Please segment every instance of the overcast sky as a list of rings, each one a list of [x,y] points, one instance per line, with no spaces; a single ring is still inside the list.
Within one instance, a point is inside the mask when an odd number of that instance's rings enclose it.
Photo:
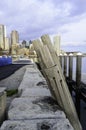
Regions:
[[[0,1],[0,24],[2,24],[6,25],[7,29],[7,34],[9,35],[12,30],[16,30],[19,32],[20,36],[20,40],[31,40],[39,37],[44,34],[55,35],[61,35],[61,38],[62,44],[66,44],[70,43],[75,45],[78,44],[86,44],[86,0],[4,0]]]

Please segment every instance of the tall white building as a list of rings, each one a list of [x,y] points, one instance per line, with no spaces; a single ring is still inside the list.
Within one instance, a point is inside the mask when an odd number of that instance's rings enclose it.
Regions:
[[[56,35],[58,36],[56,36],[53,38],[54,44],[54,48],[57,53],[58,57],[60,54],[60,44],[61,40],[60,36]]]
[[[12,55],[16,55],[16,50],[18,46],[19,42],[19,36],[18,31],[14,30],[11,32],[11,53]]]
[[[0,25],[0,48],[3,49],[4,49],[5,45],[5,38],[4,40],[6,30],[5,29],[4,25]]]
[[[6,26],[0,24],[0,48],[3,50],[9,50],[9,38],[6,37]]]
[[[4,50],[9,50],[10,48],[9,42],[10,42],[9,38],[7,37],[5,37],[5,46]]]
[[[18,31],[14,30],[11,32],[11,45],[19,43],[19,36]]]

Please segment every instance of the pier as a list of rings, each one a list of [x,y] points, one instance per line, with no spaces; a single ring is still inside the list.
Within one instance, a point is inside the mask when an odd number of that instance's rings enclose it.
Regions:
[[[12,102],[9,108],[8,113],[8,120],[4,121],[2,125],[0,130],[10,130],[10,127],[12,130],[17,129],[25,129],[32,130],[30,129],[37,130],[56,130],[54,129],[63,130],[82,130],[82,127],[80,121],[79,122],[80,116],[80,101],[81,99],[86,102],[85,95],[85,84],[81,82],[81,56],[77,55],[76,62],[76,80],[73,80],[73,70],[72,72],[73,64],[73,55],[69,54],[71,55],[58,56],[59,53],[56,53],[55,49],[54,49],[50,39],[48,35],[45,35],[41,37],[41,41],[38,39],[33,41],[33,45],[38,57],[38,63],[40,67],[40,72],[37,67],[35,63],[34,63],[27,68],[24,75],[23,79],[19,87],[18,88],[18,93],[19,97],[15,98]],[[75,95],[75,106],[72,99],[72,95],[74,91]]]
[[[22,81],[18,89],[18,94],[19,96],[17,97],[12,101],[8,111],[8,120],[4,121],[2,125],[0,130],[8,130],[20,129],[25,130],[23,129],[32,130],[47,130],[51,129],[54,130],[58,128],[62,130],[74,130],[72,126],[66,116],[62,109],[59,106],[57,102],[53,99],[51,94],[49,90],[49,87],[46,81],[46,80],[38,69],[35,63],[34,65],[29,65],[29,66],[26,70]]]

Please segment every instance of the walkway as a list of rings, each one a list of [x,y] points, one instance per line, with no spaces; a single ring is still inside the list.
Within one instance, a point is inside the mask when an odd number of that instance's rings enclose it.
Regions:
[[[40,72],[36,67],[36,65],[31,65],[27,68],[22,81],[18,89],[20,97],[14,99],[11,104],[8,113],[8,120],[6,121],[4,121],[3,125],[2,125],[0,130],[37,130],[73,130],[73,129],[65,115],[63,111],[61,110],[56,102],[51,96],[50,92],[48,88],[49,87],[46,82],[46,81]]]

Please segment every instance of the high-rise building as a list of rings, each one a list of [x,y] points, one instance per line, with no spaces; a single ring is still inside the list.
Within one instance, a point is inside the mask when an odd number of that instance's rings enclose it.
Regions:
[[[6,37],[6,26],[0,24],[0,48],[3,50],[9,50],[9,38]]]
[[[11,45],[19,43],[19,35],[17,31],[15,30],[14,29],[11,33]]]
[[[60,53],[60,43],[61,41],[60,36],[56,35],[58,36],[56,36],[53,38],[54,44],[54,48],[58,55],[59,57]]]
[[[0,48],[3,49],[5,48],[5,39],[6,33],[6,29],[4,25],[0,25]]]
[[[7,37],[5,37],[5,48],[3,49],[8,50],[10,49],[9,41],[9,38]]]

